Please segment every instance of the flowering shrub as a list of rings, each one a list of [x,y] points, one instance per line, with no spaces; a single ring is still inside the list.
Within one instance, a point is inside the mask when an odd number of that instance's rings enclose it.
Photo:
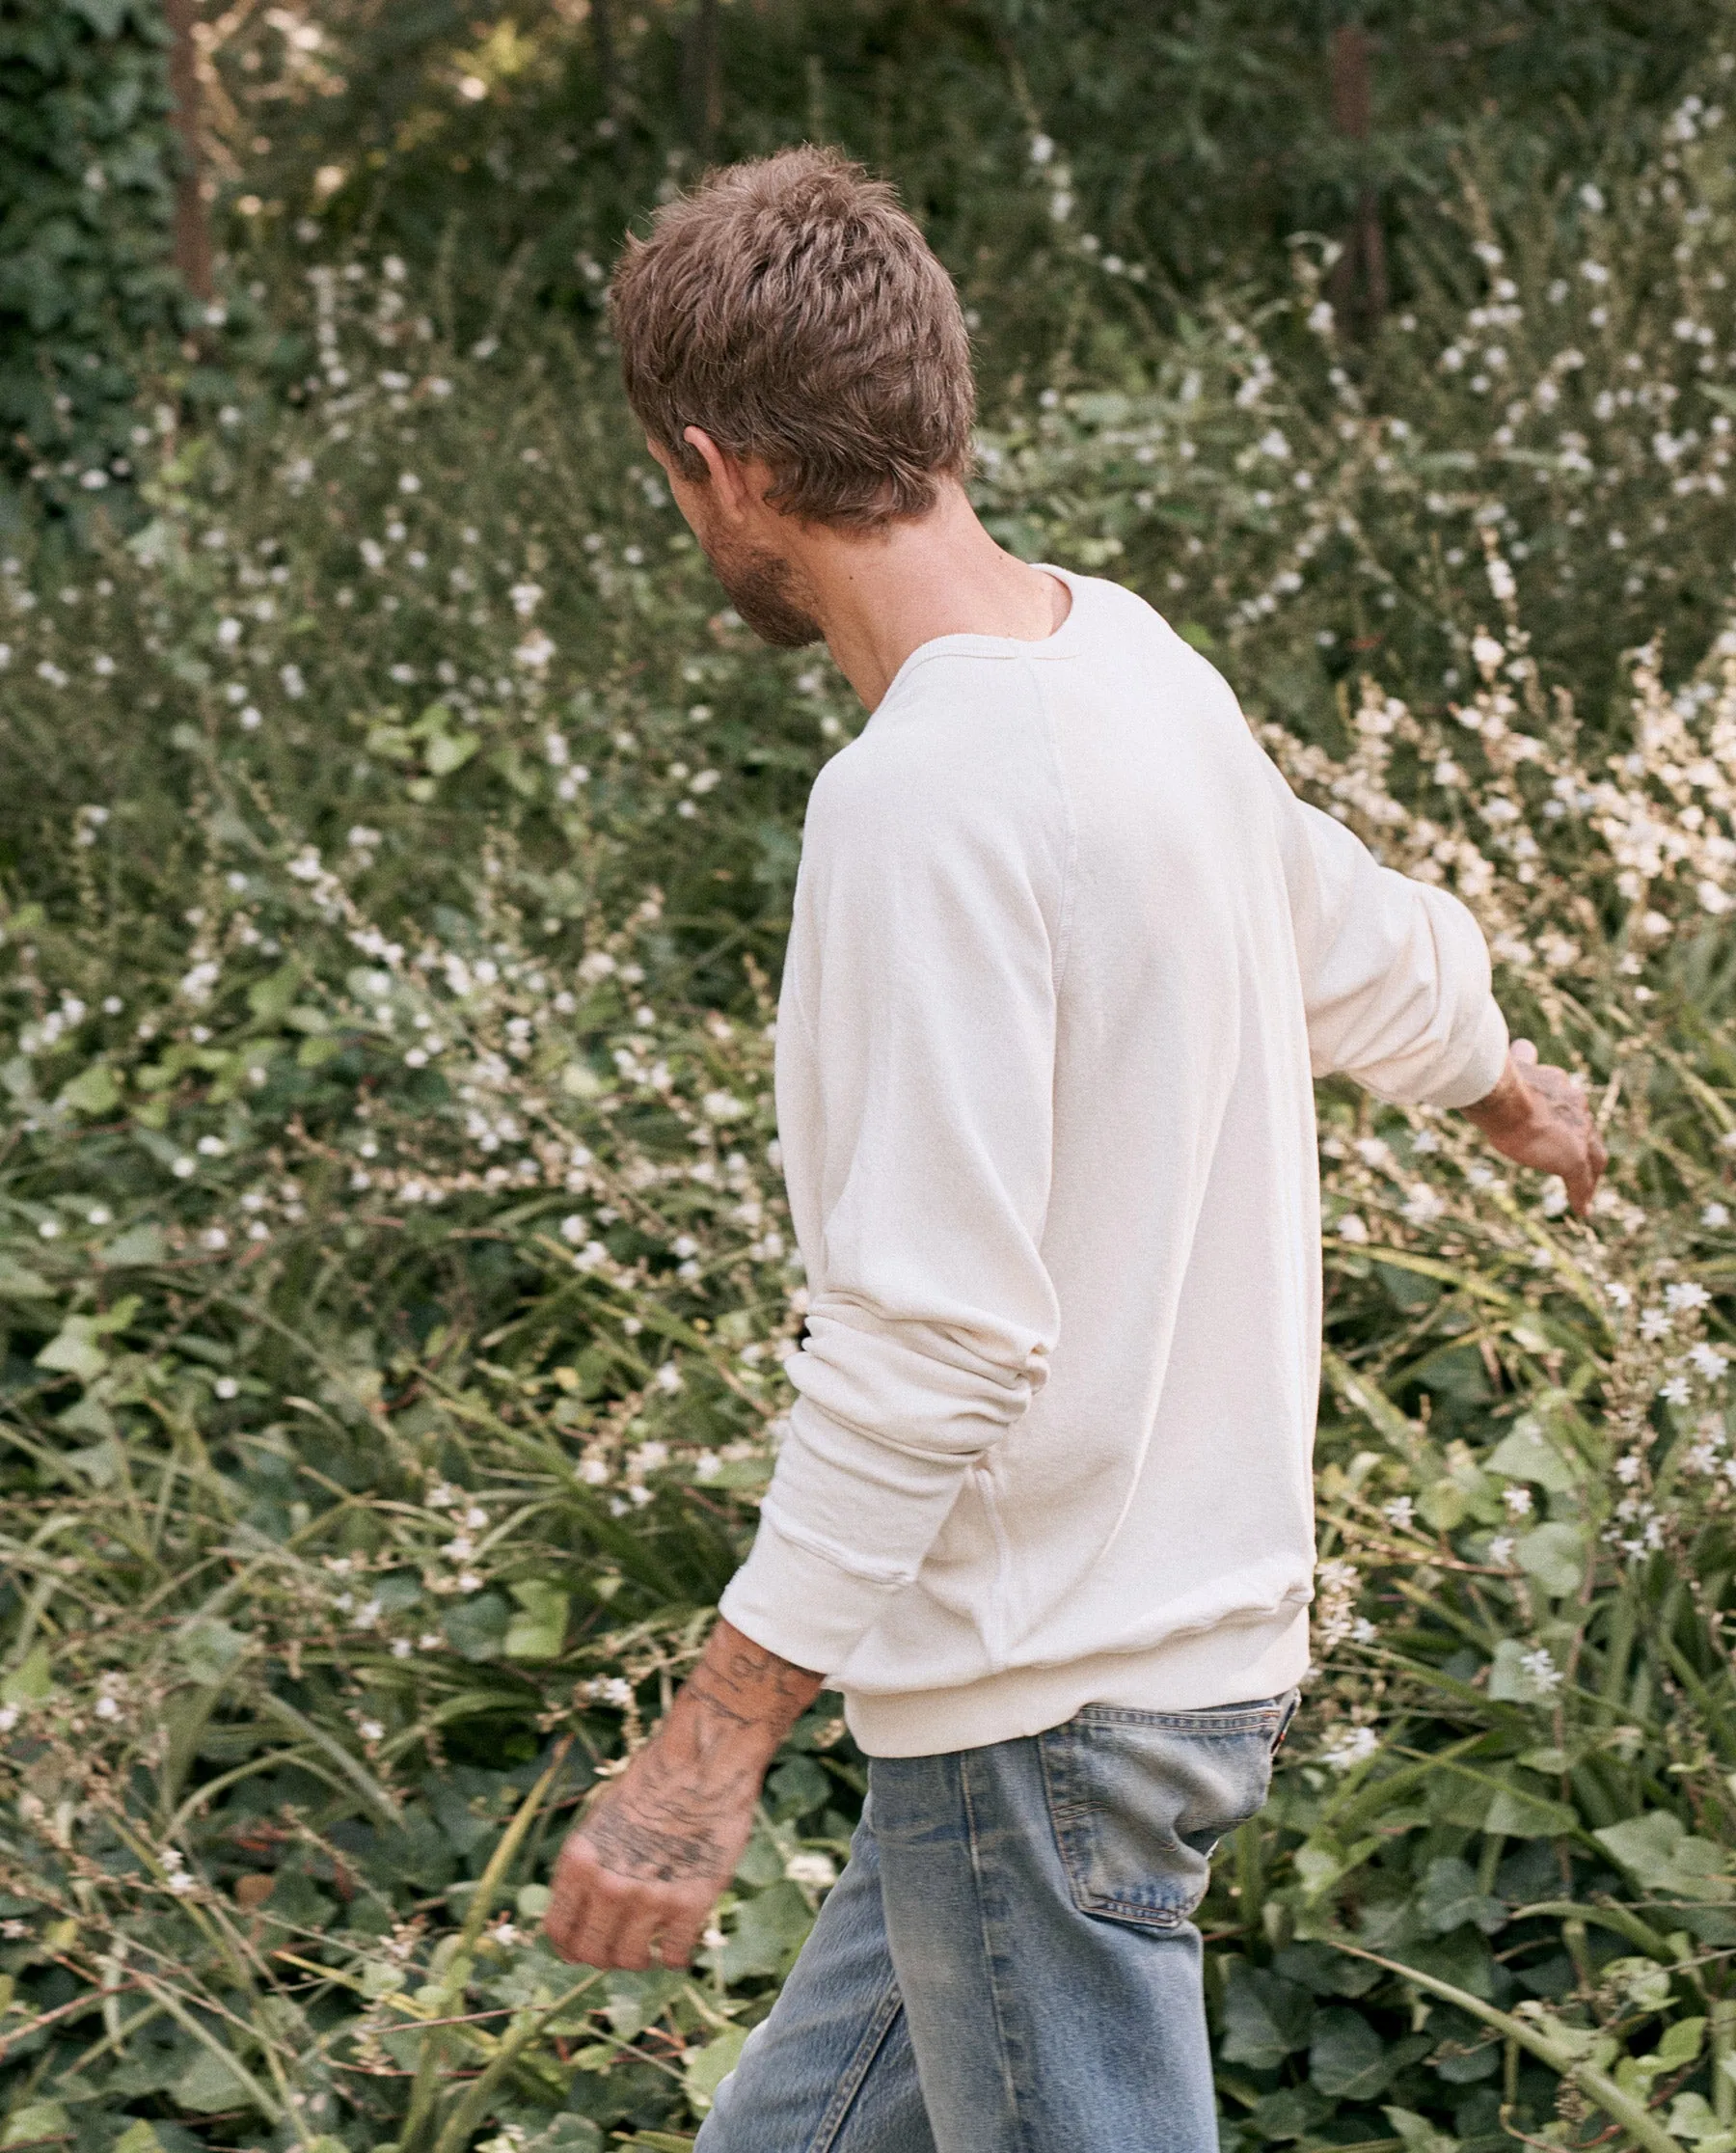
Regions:
[[[81,560],[18,558],[2,575],[7,746],[34,781],[3,800],[6,1145],[0,1179],[5,1583],[0,1589],[0,2143],[578,2152],[682,2144],[772,1997],[843,1857],[865,1776],[827,1700],[797,1728],[697,1969],[604,1976],[560,1965],[536,1937],[559,1833],[663,1710],[753,1528],[804,1306],[771,1118],[772,989],[806,784],[856,721],[828,663],[758,651],[727,613],[588,357],[513,328],[455,352],[393,260],[322,268],[308,288],[302,408],[249,406],[192,440],[163,412],[145,528]],[[1226,1848],[1202,1917],[1230,2138],[1447,2153],[1457,2144],[1735,2146],[1732,1838],[1730,1303],[1735,1113],[1726,914],[1736,897],[1736,654],[1719,413],[1726,321],[1712,280],[1723,180],[1707,94],[1627,197],[1599,195],[1610,280],[1549,298],[1573,229],[1478,236],[1363,384],[1332,376],[1318,292],[1152,359],[1153,390],[1064,394],[1010,417],[986,443],[984,508],[1026,551],[1128,575],[1225,662],[1291,779],[1406,870],[1454,886],[1485,923],[1509,1014],[1593,1084],[1613,1167],[1591,1221],[1483,1153],[1459,1119],[1322,1090],[1328,1287],[1316,1670],[1267,1812]],[[1440,358],[1493,305],[1520,415]],[[1553,306],[1611,309],[1583,363],[1556,366]],[[1698,278],[1695,338],[1653,332],[1682,293]]]

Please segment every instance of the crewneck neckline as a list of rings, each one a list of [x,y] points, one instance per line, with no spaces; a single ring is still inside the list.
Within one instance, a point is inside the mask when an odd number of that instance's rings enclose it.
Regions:
[[[1083,578],[1051,563],[1036,562],[1029,564],[1065,586],[1071,600],[1067,616],[1049,636],[1035,639],[960,632],[934,638],[913,649],[898,668],[871,717],[885,709],[914,670],[933,658],[943,656],[1025,657],[1046,659],[1070,655],[1083,603]]]

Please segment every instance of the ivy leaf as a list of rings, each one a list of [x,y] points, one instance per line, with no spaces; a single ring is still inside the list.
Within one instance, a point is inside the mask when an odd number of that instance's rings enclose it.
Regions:
[[[1545,1523],[1517,1540],[1516,1555],[1519,1566],[1553,1597],[1564,1597],[1578,1591],[1584,1575],[1586,1550],[1584,1539],[1577,1527],[1565,1522]]]
[[[1372,2097],[1385,2086],[1391,2067],[1388,2047],[1373,2026],[1360,2013],[1345,2006],[1333,2006],[1316,2015],[1309,2052],[1310,2080],[1324,2095],[1364,2101]]]
[[[1454,1856],[1430,1862],[1419,1897],[1419,1909],[1429,1931],[1439,1936],[1471,1922],[1489,1935],[1505,1925],[1507,1911],[1502,1901],[1479,1891],[1475,1873],[1468,1864]]]
[[[1736,1890],[1724,1870],[1724,1854],[1714,1842],[1689,1835],[1679,1818],[1668,1812],[1649,1812],[1643,1815],[1594,1831],[1594,1837],[1645,1889],[1704,1901],[1727,1901]]]
[[[1221,2052],[1226,2060],[1244,2062],[1258,2069],[1276,2069],[1288,2055],[1308,2043],[1313,2021],[1313,2002],[1306,1989],[1266,1970],[1250,1967],[1245,1960],[1233,1960],[1227,1979],[1223,2011],[1224,2036]]]
[[[570,1594],[545,1580],[528,1579],[512,1583],[508,1589],[520,1607],[507,1623],[502,1649],[507,1658],[523,1661],[551,1659],[558,1655],[564,1643],[571,1603]]]
[[[735,2068],[746,2040],[747,2029],[732,2026],[702,2048],[689,2052],[682,2080],[695,2112],[703,2114],[712,2107],[720,2082]]]
[[[94,1063],[62,1088],[56,1104],[70,1107],[88,1116],[96,1117],[109,1113],[119,1104],[122,1097],[121,1085],[114,1071],[105,1063]]]

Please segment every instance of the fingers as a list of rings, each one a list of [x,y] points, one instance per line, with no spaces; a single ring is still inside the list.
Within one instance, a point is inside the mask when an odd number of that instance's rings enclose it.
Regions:
[[[717,1893],[710,1886],[672,1886],[659,1881],[623,1876],[601,1866],[588,1842],[577,1831],[566,1841],[556,1866],[550,1907],[543,1921],[543,1933],[556,1953],[571,1964],[636,1971],[658,1965],[677,1968],[692,1961]]]
[[[1574,1173],[1564,1177],[1570,1205],[1576,1214],[1582,1217],[1588,1215],[1601,1178],[1607,1164],[1607,1152],[1594,1128],[1588,1131],[1584,1155]]]
[[[1510,1042],[1509,1050],[1513,1060],[1529,1068],[1537,1064],[1539,1060],[1538,1050],[1534,1044],[1527,1039],[1518,1039]]]

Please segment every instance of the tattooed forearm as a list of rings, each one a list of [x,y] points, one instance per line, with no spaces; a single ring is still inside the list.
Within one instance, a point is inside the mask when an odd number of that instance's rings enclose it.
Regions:
[[[736,1835],[719,1824],[752,1809],[767,1763],[789,1729],[817,1694],[821,1678],[754,1645],[724,1622],[719,1623],[692,1678],[680,1693],[666,1720],[607,1800],[580,1829],[603,1867],[622,1876],[665,1881],[692,1875],[726,1875],[739,1850],[728,1843]]]
[[[820,1689],[821,1676],[793,1666],[719,1621],[695,1671],[651,1740],[642,1747],[561,1849],[545,1931],[556,1949],[574,1963],[633,1967],[687,1964],[698,1946],[707,1913],[732,1873],[751,1834],[763,1775],[781,1740]]]

